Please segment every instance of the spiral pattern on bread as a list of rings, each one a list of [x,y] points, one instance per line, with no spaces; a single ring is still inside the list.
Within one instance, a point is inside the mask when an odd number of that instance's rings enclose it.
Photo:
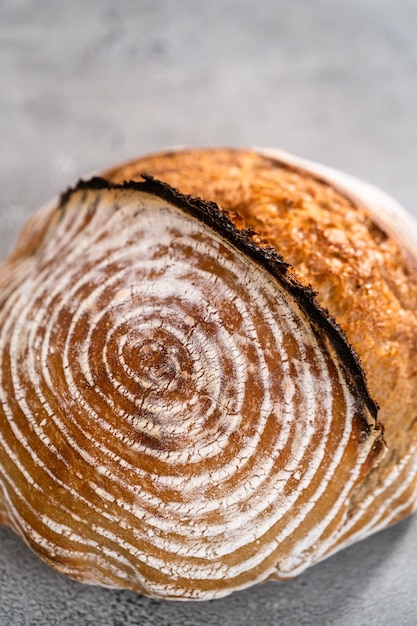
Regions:
[[[97,178],[82,182],[63,195],[57,207],[50,206],[25,233],[0,273],[0,520],[13,528],[41,558],[65,574],[87,583],[128,588],[151,596],[174,599],[210,599],[270,578],[289,578],[338,549],[391,522],[414,506],[416,459],[412,446],[395,467],[389,466],[384,436],[360,361],[342,329],[319,302],[311,288],[303,285],[269,240],[249,229],[241,215],[178,191],[146,174],[140,181],[120,183]],[[366,493],[366,484],[377,481],[379,467],[383,476],[373,494]],[[388,505],[371,513],[372,504],[384,495]],[[403,494],[397,508],[392,504],[399,480]]]

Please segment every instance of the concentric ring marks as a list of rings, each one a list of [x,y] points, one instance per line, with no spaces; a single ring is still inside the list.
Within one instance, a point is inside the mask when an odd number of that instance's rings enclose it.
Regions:
[[[270,576],[280,566],[284,574],[305,567],[331,549],[334,528],[346,512],[346,500],[358,484],[378,436],[365,405],[356,398],[334,347],[326,336],[322,337],[285,286],[213,228],[168,200],[130,187],[96,189],[85,185],[63,198],[60,216],[46,236],[0,312],[1,375],[0,492],[3,487],[7,522],[43,556],[69,575],[91,582],[128,587],[156,596],[211,597],[224,594],[225,578],[230,590]],[[326,499],[328,513],[317,523],[316,506]],[[42,514],[35,508],[42,496]]]

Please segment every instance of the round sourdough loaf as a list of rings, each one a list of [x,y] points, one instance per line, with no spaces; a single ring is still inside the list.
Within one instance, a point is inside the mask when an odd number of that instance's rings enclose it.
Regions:
[[[416,363],[417,329],[416,230],[413,220],[384,193],[339,172],[273,150],[213,148],[171,150],[133,160],[80,183],[32,216],[0,272],[0,521],[14,529],[41,558],[63,573],[86,583],[128,588],[152,596],[173,599],[211,599],[268,579],[291,578],[330,554],[403,518],[414,510],[417,498]]]

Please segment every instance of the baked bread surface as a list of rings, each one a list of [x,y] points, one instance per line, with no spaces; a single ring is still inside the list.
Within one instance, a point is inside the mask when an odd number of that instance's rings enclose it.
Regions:
[[[0,459],[0,521],[11,525],[45,561],[72,577],[89,583],[125,587],[160,597],[208,599],[268,578],[290,578],[329,554],[410,514],[417,504],[416,402],[417,276],[415,253],[388,225],[373,203],[362,199],[359,182],[344,186],[310,168],[262,151],[220,148],[173,150],[137,159],[104,172],[101,180],[80,185],[34,215],[23,230],[16,247],[0,271],[0,311],[14,341],[3,331],[4,407],[5,456]],[[183,506],[196,509],[185,487],[206,474],[193,476],[194,468],[165,463],[177,444],[192,449],[195,441],[161,437],[165,427],[171,427],[168,401],[159,423],[150,423],[140,414],[107,410],[106,401],[116,392],[101,375],[102,357],[110,353],[101,343],[111,325],[100,326],[102,302],[95,295],[111,277],[113,257],[135,248],[142,227],[134,219],[137,206],[146,207],[151,225],[153,208],[161,219],[173,210],[171,218],[181,225],[175,193],[150,195],[152,185],[136,186],[125,181],[143,181],[143,174],[164,182],[180,192],[217,204],[238,230],[249,229],[250,245],[272,246],[293,269],[301,284],[313,287],[317,302],[342,330],[361,362],[370,396],[380,406],[377,422],[369,396],[358,392],[327,335],[312,324],[305,335],[310,346],[317,340],[324,359],[310,366],[315,375],[325,363],[330,375],[320,379],[316,393],[321,410],[309,417],[298,397],[294,404],[300,423],[290,423],[290,432],[309,427],[309,419],[334,414],[328,423],[323,419],[308,441],[306,454],[285,480],[284,497],[265,503],[279,483],[276,478],[294,453],[274,448],[276,467],[269,477],[268,459],[261,456],[278,435],[272,419],[263,433],[264,447],[248,463],[231,458],[226,467],[214,468],[216,458],[209,458],[203,472],[218,477],[236,463],[239,471],[228,482],[231,499],[254,485],[253,503],[238,499],[230,504],[222,482],[202,485],[204,505],[194,520],[178,513]],[[68,280],[73,273],[82,287],[72,299],[56,291],[56,307],[63,327],[44,321],[54,316],[53,306],[41,309],[57,285],[48,283],[50,273],[65,276],[68,261]],[[131,319],[130,335],[139,345],[142,339],[128,308],[135,292],[134,280],[108,295],[122,311],[121,326]],[[147,343],[139,359],[125,352],[133,368],[148,361],[162,379],[167,371],[163,347]],[[43,340],[46,325],[44,401],[22,387],[21,378],[37,384],[39,380],[36,332]],[[262,396],[254,384],[248,392],[249,429],[256,439]],[[249,268],[247,285],[264,271],[243,257],[218,234],[215,244]],[[200,429],[215,447],[227,428],[220,410],[220,429]],[[85,315],[92,319],[88,336],[65,333]],[[195,257],[191,243],[189,258],[208,274],[212,258],[203,259],[200,246]],[[265,509],[275,520],[265,532],[255,526],[258,509],[261,522]],[[115,459],[102,466],[99,447],[114,446]],[[194,225],[194,218],[185,222],[201,241],[206,239],[205,223]],[[232,453],[245,440],[241,425],[230,436]],[[149,248],[156,259],[159,239],[149,226]],[[272,312],[284,284],[267,292]],[[68,372],[81,384],[71,398],[66,378]],[[176,316],[178,327],[195,322],[194,315]],[[190,388],[190,368],[179,381],[181,390]],[[54,421],[69,425],[73,438],[65,439],[66,427],[55,429]],[[112,366],[118,368],[122,348],[112,352]],[[313,484],[297,482],[312,468]],[[98,249],[100,274],[90,273]],[[101,251],[100,233],[109,246],[109,258]],[[92,413],[83,411],[84,395],[91,399]],[[61,357],[70,347],[74,356],[62,366]],[[222,373],[232,398],[234,380]],[[17,431],[26,437],[27,449],[22,451]],[[263,312],[255,301],[251,307],[261,321]],[[19,311],[18,322],[9,321],[8,311]],[[146,514],[138,511],[148,497],[151,505]],[[33,297],[35,313],[25,307],[27,298]],[[93,336],[88,353],[77,352]],[[274,375],[276,354],[267,356]],[[315,390],[308,389],[310,407],[314,405]],[[170,264],[174,265],[174,253],[165,245]],[[285,508],[297,493],[295,510]],[[255,534],[244,543],[241,538],[253,528]],[[281,394],[280,381],[273,380],[277,397]],[[93,398],[97,387],[100,396],[94,409]],[[132,263],[130,256],[124,263],[130,273]],[[145,448],[139,459],[135,444]],[[331,466],[343,457],[343,468]],[[18,363],[18,353],[31,356]],[[215,505],[215,499],[223,501],[221,511]],[[108,434],[99,425],[103,416]],[[177,537],[188,535],[182,546]],[[296,372],[298,356],[290,366]],[[56,374],[56,395],[51,379]],[[224,357],[232,370],[230,354]],[[192,269],[183,277],[191,281]],[[385,445],[380,441],[383,424]]]
[[[256,150],[219,148],[169,151],[141,158],[106,172],[105,177],[114,182],[141,179],[141,174],[146,173],[165,181],[182,192],[217,202],[220,207],[235,214],[236,223],[251,228],[271,242],[276,249],[294,268],[301,281],[312,286],[317,293],[318,302],[327,309],[346,333],[348,339],[361,360],[371,394],[380,407],[379,418],[383,426],[388,453],[378,472],[370,475],[364,490],[375,491],[383,482],[393,480],[392,472],[397,460],[403,459],[399,467],[406,466],[403,477],[398,476],[388,493],[382,489],[379,502],[374,503],[375,513],[380,508],[383,518],[375,520],[378,526],[386,516],[393,522],[415,509],[415,483],[414,454],[417,431],[417,409],[415,400],[417,384],[417,264],[415,254],[404,246],[402,241],[383,226],[384,219],[373,206],[359,201],[356,186],[347,189],[307,169],[294,166],[292,162],[273,157]],[[400,481],[404,481],[401,495],[393,495]]]

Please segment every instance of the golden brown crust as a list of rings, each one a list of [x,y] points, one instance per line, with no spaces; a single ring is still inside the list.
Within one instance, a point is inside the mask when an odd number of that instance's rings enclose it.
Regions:
[[[408,402],[404,402],[404,390],[401,381],[417,375],[414,365],[417,347],[417,282],[409,277],[416,272],[399,243],[385,233],[375,222],[367,209],[333,186],[315,176],[252,151],[242,150],[216,149],[176,151],[146,157],[107,172],[105,177],[115,182],[141,179],[141,174],[146,173],[161,179],[183,192],[217,202],[225,210],[238,212],[244,219],[244,224],[268,239],[277,250],[295,269],[299,277],[318,291],[320,303],[327,308],[346,331],[350,340],[360,356],[368,376],[372,393],[381,406],[383,420],[389,419],[387,413],[397,415],[402,423],[410,422],[416,417]],[[406,422],[400,417],[407,408],[410,415]],[[408,394],[414,396],[414,385],[410,384]]]
[[[92,584],[127,587],[156,597],[211,599],[268,578],[289,578],[337,550],[408,515],[417,503],[417,441],[414,401],[417,369],[414,365],[417,342],[417,257],[412,247],[376,213],[377,203],[315,170],[262,151],[222,149],[171,151],[138,159],[78,185],[35,215],[23,230],[16,249],[0,269],[0,365],[2,400],[0,415],[0,523],[8,523],[47,562],[68,575]],[[388,454],[380,430],[383,422]]]
[[[380,419],[385,428],[385,436],[390,451],[385,464],[390,468],[396,459],[404,457],[410,451],[417,428],[415,393],[417,386],[417,273],[415,261],[398,240],[383,230],[373,217],[371,208],[360,204],[354,197],[312,173],[255,151],[220,148],[211,150],[197,149],[170,151],[145,157],[106,172],[105,177],[114,182],[132,179],[140,180],[142,172],[160,178],[183,192],[217,202],[224,209],[238,212],[242,217],[245,226],[253,229],[268,240],[287,261],[292,264],[301,280],[318,292],[318,300],[338,321],[362,361],[371,394],[380,406]],[[411,496],[409,490],[404,496],[405,501]]]

